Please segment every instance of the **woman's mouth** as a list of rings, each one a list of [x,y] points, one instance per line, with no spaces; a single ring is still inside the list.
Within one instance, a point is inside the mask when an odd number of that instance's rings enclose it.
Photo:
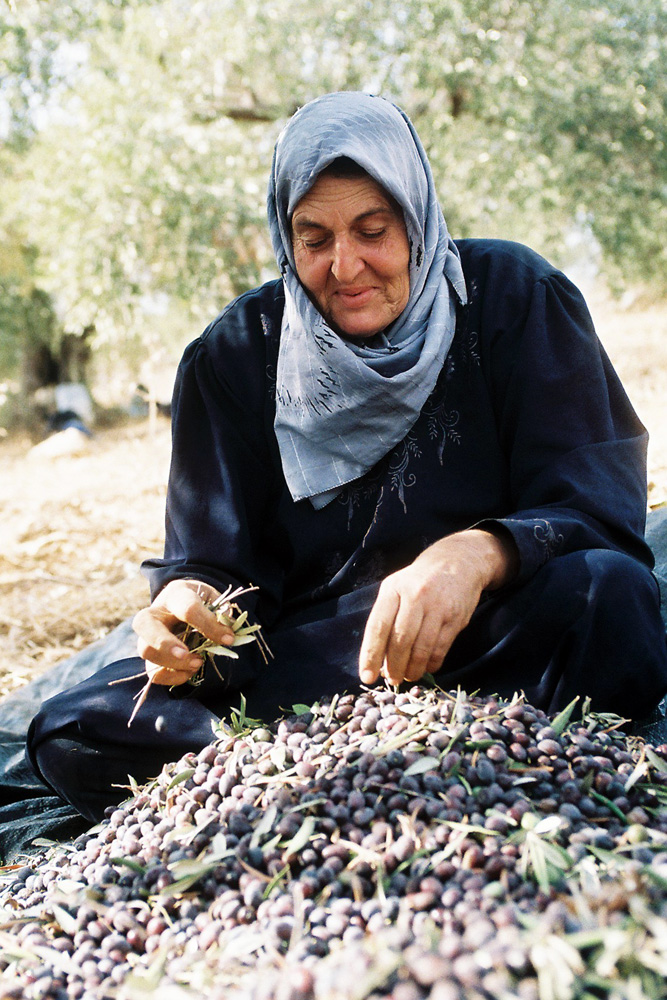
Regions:
[[[339,302],[346,307],[359,308],[366,305],[371,298],[373,297],[375,290],[372,286],[368,286],[360,288],[338,289],[335,294]]]

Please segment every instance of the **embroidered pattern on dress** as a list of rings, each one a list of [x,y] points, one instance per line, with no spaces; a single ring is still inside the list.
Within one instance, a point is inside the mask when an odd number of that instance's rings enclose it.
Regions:
[[[427,419],[427,426],[430,439],[437,442],[437,452],[440,465],[443,465],[443,456],[445,447],[448,441],[452,444],[461,444],[461,435],[457,427],[460,417],[459,410],[447,410],[444,397],[439,401],[433,401],[430,406],[426,405],[423,412]]]
[[[360,479],[347,484],[335,498],[336,502],[347,507],[347,527],[349,532],[354,511],[362,502],[374,496],[382,476],[381,466],[376,466]],[[383,496],[381,490],[378,500],[378,506]]]
[[[264,313],[260,313],[260,320],[265,339],[269,342],[267,346],[267,353],[269,356],[277,351],[277,343],[276,328],[270,317]],[[277,362],[269,361],[266,366],[267,392],[269,397],[272,401],[276,401],[277,387]]]
[[[267,364],[266,368],[267,390],[269,398],[274,401],[276,400],[277,377],[276,366],[272,364]]]
[[[447,356],[443,368],[442,377],[445,383],[450,381],[456,372],[457,366],[451,351]]]
[[[556,555],[562,544],[564,539],[563,534],[557,534],[551,523],[545,519],[536,522],[533,529],[533,535],[536,541],[543,547],[542,556],[542,563]]]
[[[460,368],[464,373],[469,373],[472,369],[480,366],[481,362],[479,351],[479,334],[475,331],[466,329],[455,343],[457,350],[450,350],[443,367],[444,381],[449,382]]]
[[[443,453],[447,443],[460,444],[461,436],[458,426],[460,418],[459,410],[447,408],[448,381],[451,373],[455,368],[455,362],[450,353],[445,362],[444,368],[434,390],[424,406],[422,414],[426,419],[427,430],[429,438],[436,443],[439,463],[443,465]]]
[[[415,485],[417,476],[413,473],[406,473],[411,456],[421,458],[421,450],[418,445],[414,432],[409,432],[405,439],[393,449],[390,455],[388,470],[391,490],[396,490],[400,501],[403,507],[404,513],[408,513],[405,498],[405,489]]]
[[[480,366],[481,362],[479,351],[479,335],[477,331],[469,329],[468,323],[470,312],[470,307],[477,294],[477,282],[473,281],[469,289],[469,301],[467,306],[463,308],[457,322],[456,335],[446,359],[443,369],[443,374],[446,381],[450,381],[459,368],[468,373],[474,368]]]
[[[465,371],[480,366],[481,362],[479,351],[479,334],[475,331],[470,330],[462,345],[462,360]]]

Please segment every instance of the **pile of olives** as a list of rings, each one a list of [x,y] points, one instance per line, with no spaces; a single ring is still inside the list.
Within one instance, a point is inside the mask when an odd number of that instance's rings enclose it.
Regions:
[[[161,1000],[194,996],[218,1000],[442,1000],[579,995],[572,984],[595,980],[598,997],[633,961],[650,986],[667,960],[667,749],[626,738],[609,717],[590,716],[574,722],[575,707],[552,719],[518,697],[510,702],[416,687],[404,692],[381,688],[315,705],[272,725],[223,732],[199,754],[188,754],[108,814],[104,822],[72,843],[37,856],[6,880],[0,936],[0,997],[30,1000],[132,1000],[157,990]],[[641,948],[653,949],[642,966],[640,946],[610,953],[604,934],[641,934]]]

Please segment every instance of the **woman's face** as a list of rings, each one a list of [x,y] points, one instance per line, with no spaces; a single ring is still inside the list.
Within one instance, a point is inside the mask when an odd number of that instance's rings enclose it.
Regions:
[[[323,174],[297,205],[292,218],[293,249],[298,276],[321,312],[333,329],[350,338],[368,338],[389,326],[405,308],[409,295],[409,246],[402,214],[380,185],[368,176],[344,178]]]

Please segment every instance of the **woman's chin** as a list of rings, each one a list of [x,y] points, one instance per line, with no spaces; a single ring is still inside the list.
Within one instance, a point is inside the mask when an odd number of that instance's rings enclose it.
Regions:
[[[335,331],[345,338],[353,340],[361,340],[371,338],[386,328],[386,324],[382,323],[375,318],[359,316],[349,316],[338,318],[333,315],[330,319],[330,324]]]

